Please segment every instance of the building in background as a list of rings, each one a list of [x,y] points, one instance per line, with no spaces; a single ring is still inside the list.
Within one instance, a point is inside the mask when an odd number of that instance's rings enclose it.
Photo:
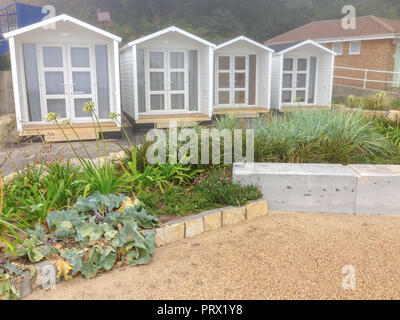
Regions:
[[[335,85],[339,85],[382,90],[397,90],[400,86],[400,21],[391,20],[370,15],[356,18],[356,29],[343,29],[341,19],[312,22],[266,41],[266,45],[286,44],[310,39],[320,44],[322,44],[336,53],[334,80]]]

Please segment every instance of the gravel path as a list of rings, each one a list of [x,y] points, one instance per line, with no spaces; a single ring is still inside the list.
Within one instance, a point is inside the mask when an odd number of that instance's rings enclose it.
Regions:
[[[268,216],[189,239],[156,250],[154,259],[149,265],[145,266],[115,270],[88,281],[80,278],[60,284],[55,291],[48,292],[40,291],[33,294],[30,299],[400,299],[400,217],[378,216],[355,216],[316,214],[283,213],[275,212]],[[356,269],[356,291],[345,291],[342,287],[342,268],[347,265],[353,265]]]

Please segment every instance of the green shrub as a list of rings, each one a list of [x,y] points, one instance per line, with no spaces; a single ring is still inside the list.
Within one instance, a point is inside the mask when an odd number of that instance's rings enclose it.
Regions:
[[[400,110],[400,98],[395,98],[397,99],[394,99],[390,102],[389,107],[390,105],[390,109],[395,110]]]
[[[375,117],[373,118],[375,126],[374,127],[375,131],[382,135],[397,147],[400,148],[400,123],[391,121],[383,118],[381,117]]]
[[[171,186],[170,188],[166,189],[164,193],[147,191],[140,191],[137,197],[143,204],[146,211],[153,215],[172,215],[183,216],[197,213],[218,207],[214,203],[210,202],[200,193],[195,193],[191,187]]]
[[[225,206],[240,206],[245,205],[248,201],[262,199],[262,194],[256,186],[243,186],[233,183],[231,177],[217,171],[210,174],[209,176],[205,175],[198,178],[195,182],[195,186],[194,190],[196,194],[198,193],[203,195],[209,202]]]

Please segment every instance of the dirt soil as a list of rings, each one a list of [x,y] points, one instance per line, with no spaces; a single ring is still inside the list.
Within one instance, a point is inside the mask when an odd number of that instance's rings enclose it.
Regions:
[[[154,258],[149,265],[131,268],[117,269],[90,280],[79,278],[59,284],[55,291],[37,291],[28,299],[71,299],[75,300],[88,299],[278,299],[400,299],[400,216],[363,216],[324,214],[290,213],[274,212],[268,216],[200,235],[191,239],[181,241],[156,250]],[[348,291],[342,288],[343,266],[353,265],[356,271],[356,290]]]

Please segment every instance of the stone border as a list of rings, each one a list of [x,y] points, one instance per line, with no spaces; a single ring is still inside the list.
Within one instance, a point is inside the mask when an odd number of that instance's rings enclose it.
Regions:
[[[186,239],[202,234],[206,232],[220,229],[226,226],[237,224],[243,221],[248,220],[267,215],[268,213],[268,208],[267,201],[263,200],[249,202],[246,206],[240,207],[228,207],[204,212],[181,220],[169,222],[161,228],[156,229],[155,243],[158,248],[181,240]]]
[[[161,247],[181,240],[190,238],[204,233],[210,231],[218,230],[226,226],[234,225],[246,220],[250,220],[259,217],[268,215],[268,206],[265,200],[250,201],[246,206],[240,207],[228,207],[204,212],[179,220],[170,222],[165,224],[160,228],[155,229],[156,233],[155,241],[156,247]],[[35,291],[41,290],[42,288],[40,276],[44,269],[47,273],[52,271],[56,273],[57,269],[55,261],[47,260],[36,264],[32,264],[30,270],[24,271],[22,275],[17,278],[12,280],[12,282],[20,292],[20,299],[26,298]],[[57,278],[56,283],[66,280],[64,278]],[[145,233],[151,231],[146,229]]]

